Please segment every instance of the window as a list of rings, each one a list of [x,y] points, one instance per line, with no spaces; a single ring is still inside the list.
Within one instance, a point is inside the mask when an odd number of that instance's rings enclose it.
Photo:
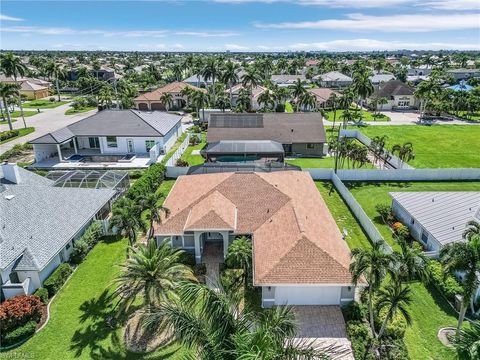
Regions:
[[[424,230],[422,230],[421,238],[422,242],[426,244],[428,240],[428,233]]]
[[[117,138],[114,136],[107,136],[106,139],[107,143],[107,147],[112,148],[116,148],[117,146]]]
[[[88,139],[89,143],[89,147],[93,149],[97,149],[100,148],[99,140],[98,137],[89,137]]]
[[[66,250],[69,250],[71,246],[71,245],[69,242],[66,246]]]
[[[413,219],[412,217],[410,222],[413,226],[415,223],[415,222],[414,218]]]
[[[145,141],[146,151],[149,152],[155,145],[155,141],[153,140],[147,140]]]
[[[315,148],[315,144],[313,143],[307,143],[306,145],[306,149],[313,149]]]

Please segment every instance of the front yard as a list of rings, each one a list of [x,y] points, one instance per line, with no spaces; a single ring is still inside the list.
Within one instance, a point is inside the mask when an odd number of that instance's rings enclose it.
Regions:
[[[2,141],[0,141],[0,144],[3,144],[14,140],[29,134],[35,131],[35,128],[33,127],[26,127],[28,128],[23,128],[15,129],[19,131],[18,135],[7,139]]]
[[[68,101],[51,101],[48,99],[41,99],[37,100],[34,100],[28,101],[23,104],[23,107],[27,108],[31,108],[48,109],[55,108],[57,107],[68,103]]]
[[[410,141],[413,145],[413,150],[415,154],[415,159],[408,161],[410,165],[420,168],[465,168],[480,167],[480,158],[479,154],[480,144],[480,127],[475,125],[444,125],[422,126],[404,125],[406,126],[370,126],[360,129],[360,131],[371,138],[375,136],[387,135],[387,148],[390,149],[395,144],[402,144]]]
[[[371,122],[387,122],[391,120],[388,116],[385,115],[380,113],[376,114],[371,113],[373,112],[365,111],[365,110],[361,112],[362,116],[362,121]],[[344,111],[344,110],[341,109],[336,111],[336,122],[340,124],[343,120],[342,116]],[[334,117],[334,113],[333,111],[329,111],[325,114],[325,118],[330,121],[333,122]],[[350,113],[354,114],[354,116],[357,116],[357,119],[360,119],[360,115],[358,111],[356,110],[350,110]]]

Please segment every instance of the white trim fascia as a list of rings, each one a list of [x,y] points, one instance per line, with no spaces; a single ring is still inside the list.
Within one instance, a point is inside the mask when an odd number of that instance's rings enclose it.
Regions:
[[[292,283],[285,283],[279,284],[281,283],[275,284],[255,284],[254,282],[254,286],[263,287],[272,287],[287,286],[308,287],[329,287],[336,286],[349,287],[353,287],[368,286],[367,284],[363,285],[364,284],[356,284],[358,285],[350,284],[342,284],[338,283],[334,284],[324,284],[326,283],[320,284],[312,284]]]

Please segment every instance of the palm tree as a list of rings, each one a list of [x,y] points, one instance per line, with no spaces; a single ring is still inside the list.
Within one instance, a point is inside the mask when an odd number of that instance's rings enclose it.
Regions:
[[[370,72],[363,70],[354,74],[353,81],[353,85],[355,92],[359,95],[360,99],[360,113],[362,116],[363,107],[363,103],[366,98],[373,94],[374,90],[373,86],[370,79]]]
[[[423,252],[421,248],[415,244],[412,246],[404,239],[399,239],[401,250],[401,252],[394,252],[393,255],[396,260],[393,264],[394,271],[392,273],[393,277],[395,277],[396,282],[401,283],[405,281],[409,282],[418,279],[423,281],[427,281],[430,275],[427,266],[429,259]]]
[[[403,145],[397,144],[392,147],[392,154],[398,153],[398,155],[399,159],[403,162],[407,162],[415,158],[415,155],[413,151],[413,144],[410,142],[405,142]]]
[[[207,107],[208,103],[208,95],[202,91],[199,90],[194,92],[192,97],[194,105],[197,107],[197,112],[199,115],[200,109],[202,110],[203,120],[205,120],[205,115],[204,110],[206,105]]]
[[[384,105],[388,104],[388,100],[385,97],[381,97],[377,99],[377,105],[380,105],[380,110],[378,110],[379,112],[383,110],[383,105]]]
[[[408,311],[408,306],[412,303],[411,291],[409,287],[394,282],[390,282],[385,288],[380,289],[378,298],[377,307],[379,314],[383,309],[387,309],[384,319],[379,332],[377,338],[381,338],[389,321],[393,319],[398,312],[406,321],[409,326],[412,321],[411,317]]]
[[[214,57],[208,57],[200,74],[204,77],[205,81],[212,80],[213,92],[213,103],[215,104],[216,100],[215,85],[216,78],[217,80],[220,75],[220,62]]]
[[[228,85],[229,86],[230,102],[231,106],[233,106],[232,99],[232,88],[235,83],[238,83],[239,79],[238,72],[240,68],[238,64],[233,62],[229,60],[225,63],[221,77],[221,81]]]
[[[336,117],[337,109],[338,95],[334,92],[332,92],[329,97],[327,101],[331,104],[332,104],[334,114],[333,123],[333,131],[335,128]]]
[[[181,264],[180,260],[184,250],[177,249],[173,249],[168,240],[164,241],[157,247],[155,239],[151,239],[145,244],[141,244],[136,248],[132,248],[130,255],[125,264],[121,266],[121,271],[114,281],[117,286],[116,292],[123,300],[124,310],[134,303],[138,295],[143,295],[144,305],[148,310],[152,310],[153,306],[169,299],[176,286],[179,281],[193,280],[194,278],[191,270],[188,266]]]
[[[475,313],[474,304],[474,299],[477,289],[480,284],[477,274],[480,269],[480,236],[472,236],[470,239],[464,242],[456,242],[446,245],[440,252],[440,258],[444,268],[445,273],[455,273],[459,272],[463,273],[463,280],[461,284],[463,289],[463,298],[458,320],[457,331],[461,329],[465,314],[469,303],[471,308],[472,313]]]
[[[295,104],[296,102],[296,110],[298,113],[299,102],[300,98],[303,94],[307,92],[305,88],[305,82],[300,79],[297,79],[295,83],[292,86],[292,96],[296,99]]]
[[[4,112],[5,112],[10,130],[13,130],[13,128],[9,110],[8,108],[8,104],[9,100],[13,98],[18,96],[19,90],[19,86],[16,84],[0,83],[0,96],[2,99],[3,106],[5,110]]]
[[[275,103],[275,95],[272,90],[268,89],[267,89],[261,93],[258,97],[258,103],[263,105],[264,110],[267,110],[274,107]]]
[[[56,89],[58,98],[58,101],[60,101],[60,97],[59,80],[59,74],[61,71],[59,65],[52,60],[47,63],[45,67],[45,70],[48,75],[54,77],[56,85]]]
[[[343,128],[345,129],[347,128],[347,124],[348,122],[353,120],[353,113],[352,113],[348,109],[344,110],[340,116],[340,118],[343,122]]]
[[[16,56],[11,52],[2,55],[0,59],[0,68],[6,76],[13,76],[16,85],[18,84],[17,79],[18,76],[24,76],[27,69],[25,65],[21,61],[20,57]],[[26,125],[21,97],[20,92],[18,92],[18,103],[20,110],[23,122],[25,128],[27,127]]]
[[[162,205],[160,203],[164,196],[163,194],[149,193],[139,199],[139,204],[141,208],[142,212],[147,211],[147,218],[149,222],[149,226],[148,239],[153,238],[154,233],[154,229],[153,227],[154,223],[161,224],[162,220],[162,213],[167,217],[169,216],[170,210]]]
[[[245,286],[249,286],[250,279],[252,274],[252,241],[245,236],[241,236],[233,241],[229,247],[226,258],[226,263],[229,267],[241,269],[243,270],[243,278]]]
[[[180,95],[186,99],[186,107],[189,107],[189,102],[190,98],[192,95],[194,90],[189,86],[185,86],[180,92]]]
[[[480,321],[478,320],[470,323],[470,328],[461,329],[456,335],[453,339],[453,344],[455,348],[460,359],[469,360],[474,360],[480,358]]]
[[[474,237],[480,237],[480,223],[474,220],[470,220],[472,221],[467,222],[466,228],[463,233],[462,237],[467,240],[472,241]]]
[[[316,108],[317,103],[314,95],[308,92],[305,92],[300,96],[299,101],[299,105],[300,105],[302,109],[309,111],[314,111]]]
[[[164,104],[167,111],[173,106],[173,95],[170,93],[169,93],[166,92],[161,95],[160,100]]]
[[[172,66],[172,70],[174,77],[175,81],[181,81],[182,79],[182,72],[183,74],[182,66],[179,64],[175,64]]]
[[[133,200],[124,197],[117,201],[112,210],[112,216],[109,225],[110,229],[116,229],[124,236],[128,238],[130,246],[134,245],[136,241],[138,229],[145,230],[145,225],[141,219],[141,209]]]
[[[420,121],[423,119],[425,111],[426,111],[428,103],[433,100],[439,94],[441,90],[440,83],[436,76],[431,76],[428,80],[422,81],[418,86],[414,93],[416,98],[421,100],[420,107]]]
[[[378,289],[386,275],[394,259],[392,255],[385,252],[385,240],[380,240],[372,242],[372,247],[368,249],[360,248],[354,248],[352,251],[352,255],[353,261],[350,266],[350,270],[353,282],[355,285],[364,276],[369,285],[368,288],[368,308],[370,319],[370,324],[373,334],[376,334],[375,329],[373,307],[373,298],[374,292]]]
[[[204,360],[264,359],[325,359],[327,354],[312,345],[293,341],[297,329],[293,312],[290,307],[277,307],[257,313],[249,307],[240,307],[241,299],[236,292],[226,292],[222,289],[212,289],[203,284],[190,282],[182,282],[178,289],[178,299],[162,303],[156,310],[146,316],[145,325],[155,327],[165,324],[171,327],[179,342],[195,350],[194,358]]]
[[[247,68],[241,79],[242,83],[243,86],[248,88],[250,91],[250,96],[253,97],[253,88],[258,86],[261,81],[261,79],[258,73],[255,68],[251,67]],[[253,98],[251,98],[250,101],[250,107],[253,107]]]
[[[104,86],[100,91],[98,96],[99,102],[101,105],[106,107],[107,108],[111,108],[111,107],[113,103],[113,93],[112,89],[108,86]]]
[[[237,106],[246,111],[252,108],[252,97],[251,93],[249,89],[244,88],[240,90],[237,100]]]

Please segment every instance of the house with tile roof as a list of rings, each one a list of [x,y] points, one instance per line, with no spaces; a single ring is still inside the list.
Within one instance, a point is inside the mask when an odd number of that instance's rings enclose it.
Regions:
[[[230,98],[231,93],[231,104],[232,108],[238,106],[238,101],[240,93],[242,89],[246,89],[249,91],[251,90],[251,110],[259,110],[261,107],[258,101],[259,96],[267,90],[267,88],[260,85],[255,86],[250,89],[249,87],[246,87],[241,83],[234,85],[231,89],[226,89],[225,92]]]
[[[355,290],[349,270],[350,261],[350,251],[325,203],[308,173],[297,171],[282,171],[269,173],[235,172],[181,176],[177,180],[164,204],[170,211],[155,228],[156,242],[170,241],[172,245],[193,253],[198,264],[203,262],[206,256],[212,257],[213,249],[217,249],[218,262],[222,262],[230,245],[238,235],[251,238],[253,253],[253,285],[262,288],[262,306],[267,307],[278,305],[337,305],[353,300]]]
[[[333,90],[329,88],[311,88],[306,90],[314,96],[317,104],[317,108],[329,108],[333,107],[333,105],[329,99],[334,93],[339,99],[340,97],[340,93],[336,92]],[[337,106],[338,108],[338,103]]]
[[[113,189],[100,189],[65,187],[59,187],[51,180],[21,168],[14,164],[2,163],[0,171],[0,273],[2,296],[6,298],[22,294],[32,294],[56,268],[60,264],[68,260],[73,250],[74,243],[84,232],[93,221],[105,219],[109,212],[111,204],[117,192]]]
[[[64,128],[46,134],[29,142],[33,144],[36,163],[32,167],[65,168],[84,167],[88,165],[112,168],[125,168],[146,167],[158,161],[161,154],[165,154],[173,145],[182,132],[182,116],[165,112],[155,111],[150,112],[134,110],[104,110],[71,124]]]
[[[155,90],[140,95],[134,99],[135,107],[136,109],[144,111],[161,110],[166,110],[166,106],[161,99],[162,95],[166,93],[171,94],[173,103],[169,108],[183,109],[188,103],[188,98],[181,93],[186,88],[196,91],[201,91],[205,92],[207,90],[196,87],[185,82],[173,82]]]
[[[28,77],[22,77],[18,78],[16,83],[20,86],[19,93],[29,100],[34,100],[44,98],[49,96],[49,90],[51,83],[47,81],[41,79]],[[0,82],[11,83],[15,83],[13,76],[8,77],[3,74],[0,74]]]
[[[413,88],[399,80],[390,80],[375,87],[373,94],[367,99],[367,105],[371,106],[373,99],[383,98],[387,99],[387,104],[381,105],[383,110],[398,110],[413,109],[418,107],[418,101],[415,97]]]

